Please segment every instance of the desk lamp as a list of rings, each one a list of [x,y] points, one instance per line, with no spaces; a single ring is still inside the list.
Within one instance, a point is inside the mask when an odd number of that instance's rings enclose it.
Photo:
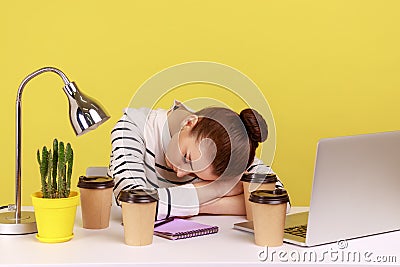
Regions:
[[[16,166],[15,189],[15,196],[16,202],[15,207],[15,211],[0,213],[0,234],[4,235],[16,235],[33,233],[37,232],[35,217],[34,212],[26,211],[21,211],[21,103],[22,93],[25,86],[31,79],[45,72],[52,72],[57,74],[61,77],[65,84],[63,89],[67,96],[69,101],[70,121],[77,136],[81,135],[96,128],[101,124],[106,121],[109,117],[102,107],[92,99],[80,92],[74,82],[70,82],[64,73],[58,69],[51,67],[44,67],[32,73],[25,78],[19,86],[16,101]]]

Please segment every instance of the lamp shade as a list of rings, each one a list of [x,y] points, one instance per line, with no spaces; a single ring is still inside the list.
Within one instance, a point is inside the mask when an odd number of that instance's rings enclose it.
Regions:
[[[77,136],[79,136],[87,132],[96,128],[104,122],[110,118],[103,108],[98,102],[79,91],[79,90],[74,82],[70,82],[64,86],[64,90],[68,97],[69,102],[70,116],[70,121],[72,125]]]

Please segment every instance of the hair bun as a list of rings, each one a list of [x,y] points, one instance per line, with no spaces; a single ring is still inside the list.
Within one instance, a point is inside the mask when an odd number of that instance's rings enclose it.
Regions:
[[[249,137],[252,141],[260,143],[260,142],[264,142],[267,138],[268,134],[268,127],[266,122],[262,116],[255,110],[251,109],[245,109],[240,112],[240,117],[245,127]]]

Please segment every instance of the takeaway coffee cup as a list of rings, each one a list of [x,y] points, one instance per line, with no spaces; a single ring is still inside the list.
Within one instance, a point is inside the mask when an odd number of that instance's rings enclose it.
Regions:
[[[107,177],[90,177],[80,176],[77,186],[80,188],[81,208],[82,214],[83,228],[90,229],[103,229],[109,227],[110,213],[111,208],[112,204],[112,194],[114,183],[114,179]]]
[[[287,203],[289,202],[289,197],[285,189],[277,189],[275,190],[257,190],[251,193],[249,200],[250,200],[253,213],[253,219],[255,243],[256,245],[274,247],[283,245],[284,226],[285,224]]]
[[[245,200],[246,218],[247,220],[252,221],[253,219],[253,215],[251,207],[249,200],[250,193],[256,190],[274,190],[275,188],[275,183],[277,182],[277,178],[275,174],[269,173],[270,174],[256,173],[248,173],[243,175],[241,179],[243,186],[244,196]]]
[[[146,189],[133,189],[129,190],[121,191],[119,199],[122,205],[122,215],[124,230],[124,239],[126,244],[132,246],[143,246],[151,244],[153,240],[154,223],[155,221],[156,209],[158,198],[158,194],[156,190]]]

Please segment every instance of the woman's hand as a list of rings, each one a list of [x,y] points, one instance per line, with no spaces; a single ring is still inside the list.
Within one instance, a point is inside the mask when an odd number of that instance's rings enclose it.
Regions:
[[[219,198],[217,199],[201,205],[200,206],[199,214],[208,214],[231,215],[245,215],[246,213],[245,209],[244,196],[243,194],[238,194],[240,195],[237,195],[226,197]]]
[[[222,181],[218,180],[214,181],[201,181],[192,184],[197,188],[198,194],[200,204],[210,201],[217,198],[228,196],[233,196],[238,195],[243,193],[243,186],[241,181],[236,182],[233,180],[227,181]]]
[[[240,181],[224,196],[233,196],[238,195],[243,193],[243,186],[241,181]]]

